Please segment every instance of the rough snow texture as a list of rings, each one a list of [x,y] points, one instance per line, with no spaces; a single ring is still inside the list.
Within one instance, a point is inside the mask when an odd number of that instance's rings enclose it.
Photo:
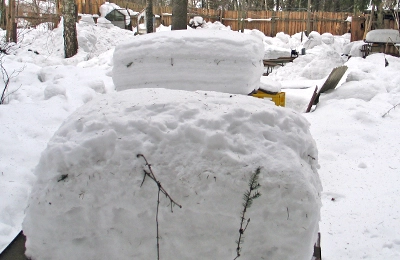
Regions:
[[[188,90],[211,90],[236,94],[247,94],[257,88],[263,71],[263,51],[262,38],[257,34],[243,34],[231,31],[211,30],[204,30],[183,30],[157,33],[139,36],[127,43],[117,46],[114,55],[113,81],[118,91],[133,88],[151,87]]]
[[[280,82],[272,80],[271,78],[264,76],[262,78],[261,76],[260,83],[261,81],[260,87],[261,89],[266,90],[270,92],[276,93],[280,92],[282,87]]]
[[[303,47],[307,50],[314,48],[316,46],[317,46],[321,45],[322,41],[322,37],[318,32],[314,31],[313,31],[308,35],[308,39],[303,45]]]
[[[246,230],[241,259],[310,259],[318,230],[321,186],[317,172],[317,149],[309,131],[309,123],[300,115],[291,110],[277,107],[271,102],[247,96],[210,92],[194,92],[160,89],[128,90],[99,98],[77,110],[56,132],[44,152],[36,169],[37,181],[33,188],[23,227],[27,238],[27,255],[35,259],[156,259],[156,217],[157,184],[147,177],[141,188],[145,160],[135,157],[140,153],[146,156],[156,176],[172,198],[183,206],[170,211],[170,202],[165,196],[161,196],[159,218],[161,259],[233,259],[236,254],[236,242],[238,238],[243,194],[248,188],[248,183],[251,173],[261,165],[260,188],[261,195],[247,211],[246,216],[252,220]]]

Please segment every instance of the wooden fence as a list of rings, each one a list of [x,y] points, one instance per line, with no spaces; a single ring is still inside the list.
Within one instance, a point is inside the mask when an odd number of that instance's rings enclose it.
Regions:
[[[257,29],[263,32],[265,35],[273,37],[279,32],[283,32],[290,35],[306,30],[307,26],[307,12],[285,12],[263,11],[251,11],[241,14],[235,11],[225,11],[221,22],[226,26],[230,26],[232,30],[249,29]],[[310,14],[310,27],[312,31],[316,31],[322,34],[326,32],[336,35],[341,35],[348,32],[350,28],[350,24],[346,20],[348,13],[315,12]],[[239,23],[243,18],[243,24]]]
[[[279,32],[283,32],[290,35],[306,30],[307,26],[307,12],[295,12],[255,11],[246,11],[248,12],[213,10],[206,9],[188,8],[188,20],[194,16],[201,16],[207,21],[213,22],[218,21],[236,31],[243,29],[257,29],[263,32],[265,35],[273,37]],[[318,12],[310,13],[310,27],[312,31],[316,31],[322,34],[327,32],[336,35],[341,35],[350,31],[350,23],[346,22],[346,17],[353,15],[348,13]],[[78,13],[99,14],[99,8],[104,2],[104,0],[77,0]],[[162,24],[168,27],[172,22],[172,7],[165,7],[153,6],[153,12],[157,17],[157,25]],[[127,8],[139,12],[143,11],[145,6],[132,3],[125,0],[112,0],[111,2],[116,4],[122,8]],[[132,25],[136,27],[136,22],[133,17]]]

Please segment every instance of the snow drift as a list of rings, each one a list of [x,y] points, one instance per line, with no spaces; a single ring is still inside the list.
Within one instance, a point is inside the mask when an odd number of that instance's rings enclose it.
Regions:
[[[135,155],[140,154],[145,155],[158,179],[174,200],[184,206],[170,211],[169,200],[162,195],[159,216],[161,259],[231,259],[235,258],[243,194],[248,188],[248,183],[251,173],[261,166],[260,189],[261,195],[246,212],[251,221],[245,233],[246,239],[242,246],[241,259],[310,259],[318,230],[321,186],[317,172],[317,149],[309,131],[309,124],[302,116],[291,110],[275,106],[272,102],[247,96],[212,92],[195,92],[160,89],[134,89],[115,93],[92,100],[72,114],[51,139],[36,169],[37,181],[33,188],[23,227],[27,240],[27,256],[37,259],[156,259],[156,217],[157,184],[147,177],[141,186],[145,161]]]

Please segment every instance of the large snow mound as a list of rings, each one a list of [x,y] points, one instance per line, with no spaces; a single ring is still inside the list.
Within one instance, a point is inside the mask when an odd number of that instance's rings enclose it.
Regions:
[[[143,154],[151,164],[154,173],[167,192],[182,208],[175,207],[172,214],[169,200],[162,195],[159,209],[160,249],[162,259],[233,259],[236,254],[236,241],[239,236],[240,214],[243,209],[242,198],[252,172],[258,167],[262,167],[259,181],[261,194],[247,210],[246,218],[252,218],[246,230],[241,259],[310,259],[318,230],[321,187],[317,171],[317,150],[306,119],[292,110],[275,106],[271,101],[246,96],[212,92],[196,92],[160,89],[136,89],[113,93],[91,101],[72,114],[53,136],[44,152],[36,169],[37,181],[33,188],[23,227],[27,240],[27,255],[35,259],[156,259],[156,223],[157,185],[148,177],[143,181],[145,162],[143,158],[137,158],[137,154]]]
[[[133,88],[152,87],[186,90],[194,90],[217,91],[236,94],[247,94],[258,88],[260,78],[263,72],[263,62],[264,50],[262,38],[256,33],[245,34],[237,32],[224,30],[205,30],[184,30],[163,32],[138,36],[126,43],[117,46],[114,53],[113,81],[118,91]]]

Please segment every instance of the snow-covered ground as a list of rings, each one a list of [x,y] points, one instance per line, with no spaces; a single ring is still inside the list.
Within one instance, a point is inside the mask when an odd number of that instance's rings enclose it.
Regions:
[[[268,76],[269,80],[275,80],[286,93],[287,108],[276,108],[267,101],[238,95],[226,96],[212,92],[192,92],[186,96],[180,90],[176,100],[192,100],[185,113],[178,115],[184,110],[177,105],[162,119],[172,125],[156,125],[152,134],[160,139],[162,132],[181,126],[188,139],[203,142],[208,152],[213,148],[237,149],[249,157],[248,145],[258,140],[249,138],[230,143],[235,138],[223,139],[234,130],[244,131],[257,120],[235,120],[231,117],[245,118],[249,111],[241,108],[264,106],[274,124],[282,129],[292,126],[293,132],[277,142],[299,138],[298,129],[306,131],[304,143],[299,143],[295,155],[307,150],[304,145],[313,143],[308,134],[306,118],[310,124],[309,128],[318,149],[318,155],[310,155],[310,165],[319,164],[318,172],[323,186],[320,228],[322,240],[322,257],[329,260],[344,259],[400,259],[399,176],[399,110],[392,108],[400,102],[400,59],[382,54],[373,54],[364,59],[357,57],[359,43],[349,43],[349,35],[335,36],[313,33],[308,42],[299,43],[299,34],[291,36],[280,34],[276,38],[264,37],[265,57],[274,58],[274,45],[279,53],[307,46],[306,55],[301,55],[291,63],[276,69]],[[62,29],[50,31],[36,29],[25,33],[24,42],[9,55],[2,57],[2,63],[8,72],[22,71],[11,80],[8,104],[0,106],[0,138],[2,145],[0,152],[0,251],[4,248],[21,229],[30,192],[36,180],[34,171],[49,141],[62,123],[66,122],[50,145],[60,139],[60,145],[66,145],[63,138],[71,137],[78,144],[82,142],[93,148],[89,140],[79,140],[79,134],[62,129],[79,129],[79,125],[67,125],[81,117],[85,120],[96,119],[87,130],[93,134],[112,124],[123,132],[125,127],[129,128],[129,119],[113,122],[99,121],[94,117],[84,118],[88,109],[109,102],[117,107],[119,98],[135,101],[135,90],[116,92],[112,78],[114,63],[113,57],[114,47],[133,38],[134,33],[116,28],[98,27],[83,21],[78,27],[80,52],[77,56],[67,60],[62,58]],[[321,96],[317,110],[308,114],[304,113],[315,86],[321,86],[333,68],[344,64],[349,68],[337,89]],[[226,223],[239,223],[240,200],[229,198],[221,210]],[[155,253],[154,208],[153,204],[151,210],[143,213],[152,223],[145,240],[153,257]],[[50,174],[44,163],[62,162],[61,156],[47,150],[36,173]],[[200,114],[195,102],[215,106],[220,103],[228,114]],[[160,245],[165,254],[173,253],[179,243],[170,231]],[[245,247],[257,246],[250,233],[260,220],[254,218],[248,228],[241,258],[246,259]],[[272,162],[276,167],[282,163],[283,154],[293,155],[290,149],[284,150],[275,147],[276,163],[266,155],[268,160],[260,165],[267,169],[266,162]],[[232,234],[222,232],[221,237],[232,240],[232,247],[220,254],[229,256],[235,253],[236,225]],[[246,189],[247,175],[231,187],[234,192],[221,187],[230,196]],[[182,213],[178,207],[169,215],[163,201],[162,221],[172,221]],[[140,126],[151,125],[149,110],[139,104],[135,115],[145,111]],[[264,187],[249,213],[260,209],[256,202],[267,200],[269,190]],[[151,161],[156,175],[162,173],[162,166],[171,167],[169,163],[160,164],[157,159]],[[51,175],[56,184],[72,184],[79,173],[75,172],[70,180],[56,181],[58,174]],[[213,223],[198,216],[198,227],[216,228]],[[171,97],[166,101],[167,93],[159,90],[152,95],[164,99],[164,103],[174,104]],[[171,196],[179,202],[190,199],[177,200],[173,194],[186,194],[169,184],[164,189],[171,187]],[[142,176],[134,176],[132,190],[138,192]],[[95,220],[98,225],[109,223],[110,216],[106,215]],[[82,201],[93,199],[85,192],[73,198]],[[192,251],[212,259],[212,252],[201,252],[190,245]],[[271,122],[260,116],[259,122],[264,122],[268,134]],[[186,190],[190,190],[190,184],[201,184],[198,179],[188,180]],[[153,115],[157,123],[165,110],[161,105],[159,114]],[[224,175],[205,169],[219,181]],[[96,245],[84,243],[85,237],[74,241],[89,247]],[[202,154],[197,145],[190,156]],[[208,103],[204,97],[195,96],[205,94],[215,101]],[[153,141],[146,144],[150,153],[155,146]],[[243,174],[248,174],[254,170],[250,163]],[[210,243],[214,238],[206,236],[201,243]],[[284,143],[280,147],[293,148],[294,143]],[[109,113],[123,113],[117,109],[105,111],[105,115]],[[240,105],[226,108],[235,99]],[[192,123],[181,124],[192,117],[197,119]],[[135,111],[134,104],[122,111]],[[74,213],[79,216],[83,211],[76,207]],[[293,170],[293,161],[284,166]],[[231,208],[233,202],[239,202],[237,209]],[[144,189],[156,188],[145,183]],[[125,217],[124,211],[113,216]],[[71,190],[76,191],[81,186],[71,186]],[[262,187],[269,183],[261,178]],[[342,53],[352,55],[349,61]],[[123,160],[136,160],[133,155]],[[102,162],[97,165],[96,171],[100,171]],[[222,27],[208,24],[211,29]],[[162,222],[160,229],[169,228]],[[385,68],[385,57],[390,65]],[[182,121],[174,122],[180,116]],[[287,206],[282,213],[287,214]],[[210,186],[203,187],[207,192]],[[256,257],[257,249],[252,257]]]

